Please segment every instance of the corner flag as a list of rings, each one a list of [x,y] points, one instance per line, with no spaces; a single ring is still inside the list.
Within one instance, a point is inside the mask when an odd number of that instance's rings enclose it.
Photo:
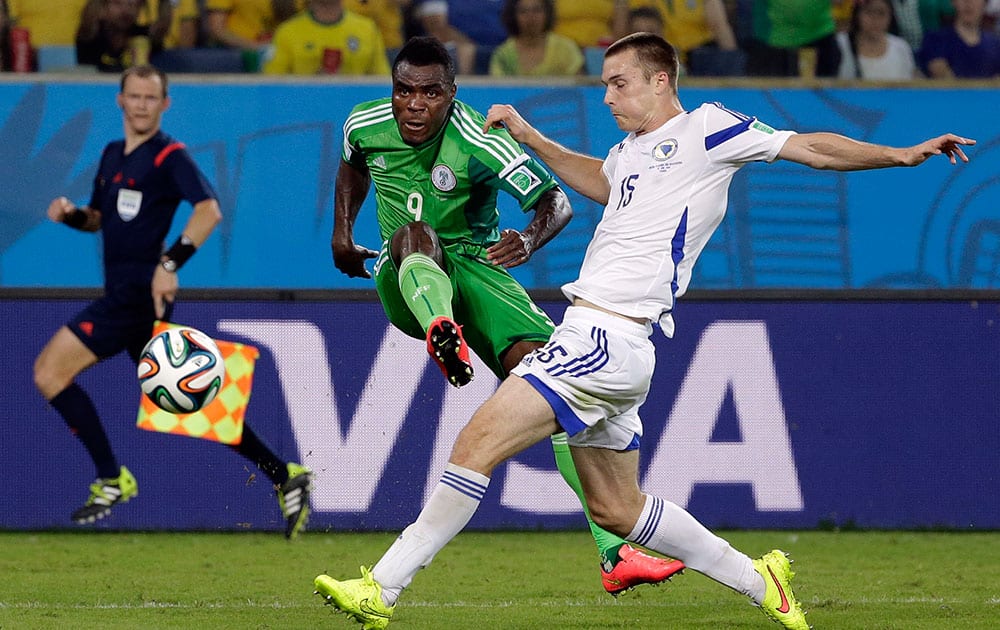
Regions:
[[[248,345],[215,339],[223,358],[226,376],[221,390],[213,401],[200,410],[189,414],[173,414],[158,407],[146,395],[142,396],[136,424],[141,429],[183,435],[230,444],[239,444],[241,440],[245,413],[250,398],[255,361],[259,356],[259,349]],[[178,325],[158,320],[154,325],[151,337]]]

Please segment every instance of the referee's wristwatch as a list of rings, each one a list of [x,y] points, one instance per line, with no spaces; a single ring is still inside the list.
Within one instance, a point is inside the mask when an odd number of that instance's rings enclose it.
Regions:
[[[168,258],[161,261],[160,266],[166,271],[174,274],[177,270],[177,264],[175,260]]]

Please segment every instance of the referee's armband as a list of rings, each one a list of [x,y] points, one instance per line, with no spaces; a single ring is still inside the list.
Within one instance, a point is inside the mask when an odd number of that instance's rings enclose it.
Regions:
[[[182,234],[177,240],[164,254],[160,264],[167,272],[175,272],[183,266],[193,255],[197,249],[190,238]]]

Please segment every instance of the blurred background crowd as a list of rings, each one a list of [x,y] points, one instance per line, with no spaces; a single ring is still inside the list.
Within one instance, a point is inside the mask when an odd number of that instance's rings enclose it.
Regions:
[[[436,37],[450,47],[460,74],[502,76],[556,76],[599,75],[603,48],[621,36],[638,31],[661,32],[679,51],[688,76],[811,77],[888,81],[922,78],[990,78],[1000,75],[1000,0],[0,0],[0,70],[20,72],[45,71],[118,72],[131,65],[150,61],[169,72],[224,72],[296,75],[387,75],[395,52],[409,36],[424,34]]]

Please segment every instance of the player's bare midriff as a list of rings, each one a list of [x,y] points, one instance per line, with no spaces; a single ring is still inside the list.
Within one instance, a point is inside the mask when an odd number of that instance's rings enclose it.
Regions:
[[[581,298],[576,297],[573,302],[573,306],[580,306],[593,309],[635,322],[642,325],[646,325],[651,322],[646,318],[629,316],[601,307]]]

